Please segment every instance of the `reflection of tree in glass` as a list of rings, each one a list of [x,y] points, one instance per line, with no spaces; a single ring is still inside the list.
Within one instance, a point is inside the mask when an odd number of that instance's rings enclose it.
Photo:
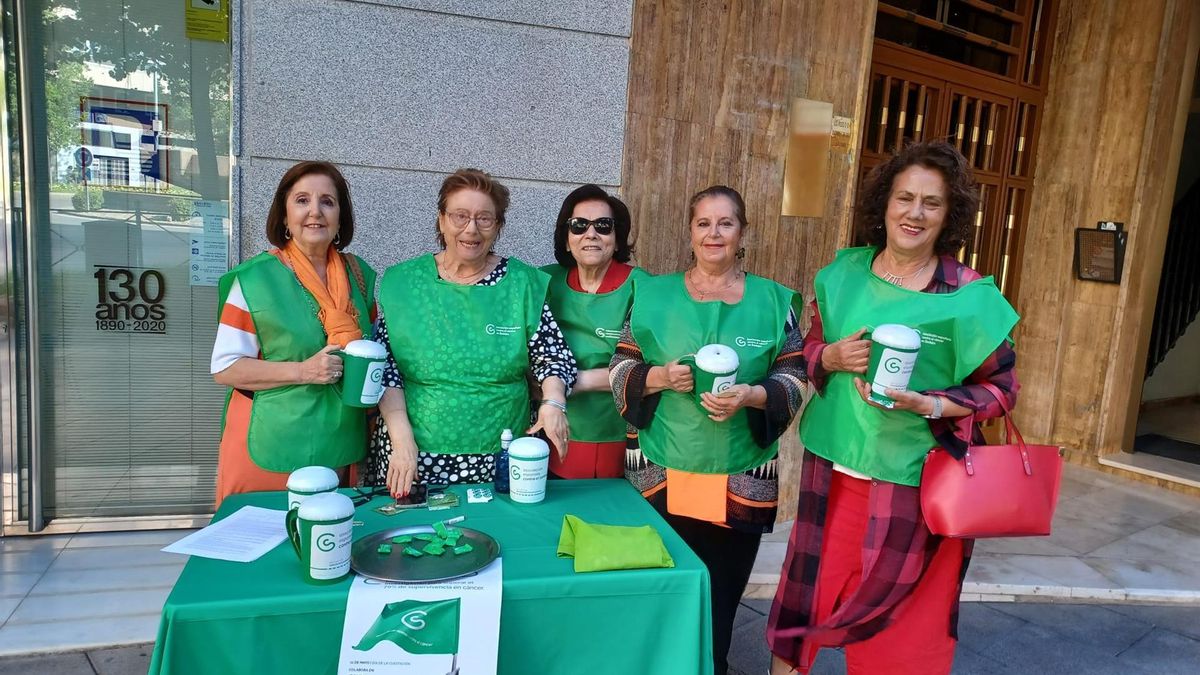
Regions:
[[[92,90],[92,82],[86,75],[82,64],[74,61],[60,60],[53,70],[48,70],[46,82],[47,134],[50,161],[54,164],[52,177],[57,177],[63,168],[58,166],[58,152],[63,148],[73,149],[79,145],[80,141],[79,123],[80,119],[80,98],[90,94]]]
[[[106,65],[112,78],[120,80],[137,71],[158,75],[165,86],[164,101],[173,104],[170,114],[172,131],[181,132],[190,126],[194,134],[198,165],[197,182],[192,188],[208,199],[227,198],[227,182],[219,176],[217,155],[228,153],[230,48],[227,43],[188,39],[184,31],[183,3],[176,3],[168,10],[157,0],[133,0],[122,3],[98,2],[94,0],[45,0],[46,31],[54,35],[59,55],[47,55],[47,63],[57,60],[89,61]]]

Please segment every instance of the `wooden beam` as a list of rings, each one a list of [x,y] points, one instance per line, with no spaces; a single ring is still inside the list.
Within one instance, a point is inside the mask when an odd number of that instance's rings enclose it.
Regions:
[[[875,0],[831,3],[824,0],[729,0],[725,2],[698,2],[694,0],[639,0],[634,7],[622,188],[633,217],[638,263],[656,274],[683,269],[690,263],[686,226],[686,202],[692,193],[716,183],[728,184],[743,193],[748,213],[747,270],[795,288],[811,300],[813,276],[850,240],[852,207],[863,124],[876,9]],[[831,102],[835,115],[850,118],[850,135],[834,137],[828,165],[825,218],[780,217],[789,110],[794,97]],[[785,433],[781,445],[781,521],[795,517],[800,448],[794,428]]]
[[[1079,0],[1059,4],[1048,92],[1045,97],[1024,255],[1018,309],[1024,318],[1017,331],[1018,371],[1023,382],[1018,411],[1027,437],[1057,443],[1089,456],[1118,449],[1132,422],[1130,405],[1139,393],[1170,204],[1180,146],[1176,141],[1179,114],[1186,109],[1197,48],[1190,34],[1200,8],[1188,0],[1145,0],[1134,13],[1106,0]],[[1124,221],[1129,232],[1125,281],[1120,286],[1078,281],[1073,274],[1073,230],[1093,226],[1099,220]]]

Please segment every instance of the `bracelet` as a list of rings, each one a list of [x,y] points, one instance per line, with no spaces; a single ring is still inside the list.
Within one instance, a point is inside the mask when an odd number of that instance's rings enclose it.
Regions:
[[[566,403],[551,399],[544,399],[540,401],[540,405],[550,405],[560,410],[564,413],[568,412],[567,411]]]
[[[941,396],[932,396],[934,403],[933,411],[929,414],[923,416],[927,419],[941,419],[943,411],[943,402]]]

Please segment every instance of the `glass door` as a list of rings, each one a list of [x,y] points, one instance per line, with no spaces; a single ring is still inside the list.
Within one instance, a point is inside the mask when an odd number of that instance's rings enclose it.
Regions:
[[[14,298],[25,314],[17,327],[28,343],[17,350],[18,390],[29,436],[13,454],[11,480],[19,496],[15,518],[33,529],[88,525],[94,530],[157,526],[211,512],[223,392],[207,373],[216,320],[216,279],[227,269],[229,245],[230,87],[228,0],[7,0],[5,10],[8,68],[9,140],[13,148],[10,196],[24,226],[9,228],[28,270]]]

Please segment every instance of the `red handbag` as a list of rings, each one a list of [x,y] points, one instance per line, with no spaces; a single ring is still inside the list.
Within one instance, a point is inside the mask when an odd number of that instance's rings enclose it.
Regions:
[[[931,533],[942,536],[964,538],[1039,536],[1050,534],[1061,481],[1062,460],[1059,446],[1027,445],[1014,424],[1004,397],[994,385],[984,384],[1004,409],[1006,444],[970,446],[962,460],[958,460],[942,448],[935,448],[928,453],[922,472],[920,494],[923,516]]]

